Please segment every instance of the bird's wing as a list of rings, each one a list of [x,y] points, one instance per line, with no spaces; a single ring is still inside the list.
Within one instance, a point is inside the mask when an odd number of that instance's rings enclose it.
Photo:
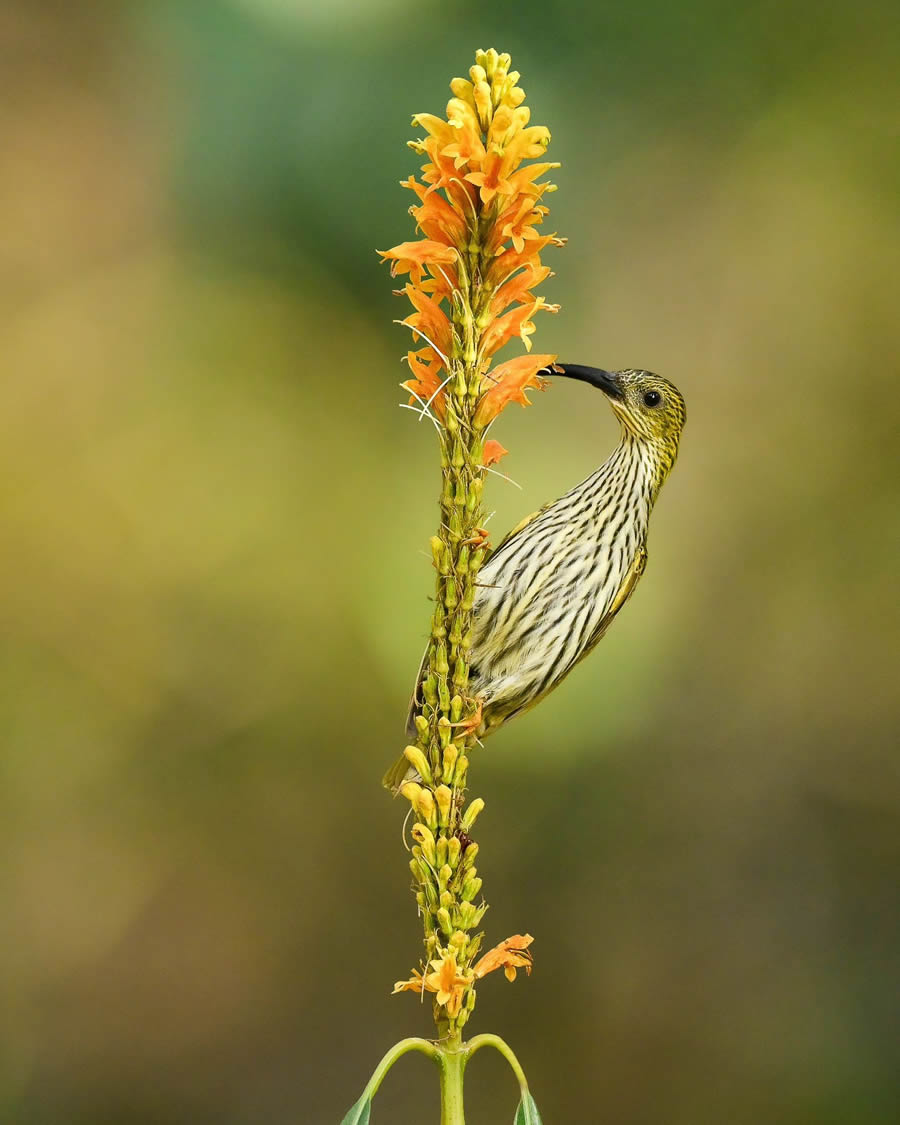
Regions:
[[[415,681],[414,688],[409,704],[406,722],[406,736],[414,740],[418,734],[414,723],[414,718],[420,704],[418,696],[419,689],[422,682],[431,642],[429,641],[425,648],[423,655]]]
[[[546,504],[520,521],[516,526],[512,528],[489,555],[486,561],[491,561],[495,559],[505,547],[511,543],[526,527],[547,511],[551,504]]]
[[[596,645],[602,638],[616,616],[629,599],[646,567],[647,557],[646,547],[642,545],[637,552],[634,560],[609,610],[600,621],[588,641],[579,659],[583,659]]]

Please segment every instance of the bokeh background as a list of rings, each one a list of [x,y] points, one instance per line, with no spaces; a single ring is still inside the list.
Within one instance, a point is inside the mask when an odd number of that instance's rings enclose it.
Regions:
[[[472,772],[488,807],[479,824],[490,939],[531,930],[538,964],[531,980],[485,982],[473,1027],[507,1035],[525,1064],[546,1121],[657,1125],[884,1125],[899,1120],[900,801],[895,686],[898,289],[897,8],[891,1],[669,4],[375,0],[5,1],[0,2],[0,522],[0,662],[0,1120],[25,1125],[336,1124],[391,1041],[430,1030],[428,1011],[388,992],[419,956],[398,805],[378,785],[401,743],[402,719],[427,624],[437,480],[433,432],[398,407],[406,336],[391,320],[405,314],[373,250],[409,238],[409,114],[443,109],[449,78],[466,71],[476,46],[510,50],[560,169],[551,226],[571,238],[544,292],[564,310],[538,323],[537,347],[576,362],[657,369],[682,386],[690,411],[680,462],[653,517],[650,567],[638,594],[596,653],[539,709],[494,738]],[[594,469],[617,439],[612,417],[587,389],[572,383],[505,414],[497,434],[512,451],[488,493],[496,534]],[[416,1055],[385,1081],[377,1121],[437,1121],[434,1075]],[[485,1052],[469,1071],[470,1120],[477,1125],[512,1119],[514,1080]]]

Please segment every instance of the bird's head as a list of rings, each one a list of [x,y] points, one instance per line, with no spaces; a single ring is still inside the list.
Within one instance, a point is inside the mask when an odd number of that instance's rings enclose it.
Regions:
[[[577,365],[556,363],[549,372],[589,383],[603,391],[626,432],[635,439],[650,444],[660,459],[666,472],[674,462],[686,416],[684,399],[676,387],[668,380],[651,372],[635,369],[611,371]]]

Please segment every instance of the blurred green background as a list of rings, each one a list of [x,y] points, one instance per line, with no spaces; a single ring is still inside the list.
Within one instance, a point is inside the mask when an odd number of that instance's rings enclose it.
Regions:
[[[0,701],[0,1120],[29,1125],[336,1124],[391,1041],[430,1030],[428,1010],[389,991],[420,955],[397,804],[378,785],[394,755],[427,623],[437,479],[433,432],[398,407],[407,335],[390,321],[405,313],[373,251],[409,238],[410,113],[443,110],[449,78],[466,72],[476,46],[510,51],[560,169],[550,226],[571,238],[544,292],[564,310],[539,322],[536,347],[575,362],[656,369],[680,384],[690,411],[680,461],[654,515],[650,567],[638,594],[599,649],[548,702],[494,738],[474,767],[490,940],[527,930],[536,935],[534,976],[484,985],[473,1027],[508,1035],[524,1063],[546,1121],[658,1125],[885,1125],[899,1120],[900,796],[896,748],[896,391],[900,160],[896,143],[898,13],[894,2],[623,3],[244,0],[122,2],[0,1],[0,319],[4,373],[0,390],[2,697]],[[575,383],[506,413],[495,434],[512,450],[503,467],[523,488],[490,479],[495,535],[593,470],[617,439],[610,412]],[[436,1122],[435,1077],[416,1057],[391,1074],[376,1105],[377,1122]],[[468,1081],[472,1125],[511,1120],[516,1086],[499,1061],[480,1054]]]

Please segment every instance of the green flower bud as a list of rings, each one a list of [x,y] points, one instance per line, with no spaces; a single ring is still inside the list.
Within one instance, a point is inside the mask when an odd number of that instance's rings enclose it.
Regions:
[[[450,740],[452,732],[450,720],[446,716],[442,716],[438,721],[438,733],[440,742],[442,747],[446,747]]]
[[[476,907],[470,902],[462,902],[457,910],[460,928],[466,931],[471,930],[475,923]]]
[[[475,989],[470,989],[467,995],[465,1005],[466,1010],[470,1012],[474,1010],[476,1002],[476,993]]]
[[[447,863],[448,853],[448,842],[446,836],[439,836],[436,847],[436,866],[441,867]]]
[[[469,1012],[464,1006],[457,1015],[456,1020],[457,1026],[462,1029],[469,1017]]]
[[[420,714],[415,716],[414,722],[418,733],[420,737],[426,736],[428,731],[428,721],[425,716]]]
[[[442,891],[446,889],[453,874],[452,868],[447,863],[438,870],[438,877],[439,885]],[[476,880],[477,881],[480,885],[480,880]]]
[[[447,890],[442,890],[439,896],[439,905],[444,908],[449,910],[454,904],[454,896]]]
[[[444,545],[441,539],[437,536],[432,536],[430,540],[430,546],[432,554],[433,564],[440,572],[444,551]]]
[[[468,939],[466,933],[460,930],[457,930],[451,935],[449,943],[452,948],[457,952],[458,957],[461,957],[463,950],[467,947]]]
[[[442,711],[447,712],[450,706],[450,694],[445,677],[442,677],[438,684],[438,702]]]
[[[449,937],[453,931],[448,910],[444,907],[440,907],[435,913],[437,923],[445,935]]]
[[[437,890],[433,883],[429,880],[423,884],[423,886],[427,907],[433,915],[436,913],[440,905]]]
[[[430,673],[426,678],[423,684],[423,692],[426,702],[433,707],[438,703],[438,685],[437,680],[434,674]]]
[[[454,609],[457,605],[459,601],[457,586],[455,578],[450,577],[446,581],[443,598],[444,604],[448,610]],[[445,672],[450,669],[448,664],[446,669],[437,669]]]
[[[463,854],[463,866],[467,871],[473,867],[479,851],[479,846],[477,842],[473,841],[467,845]]]
[[[472,877],[474,874],[474,869],[463,885],[462,892],[463,901],[472,902],[481,890],[483,880],[479,877]]]
[[[449,665],[447,655],[447,649],[444,642],[440,641],[434,647],[433,667],[435,672],[440,676],[445,676],[449,671]]]
[[[468,956],[470,960],[474,960],[480,950],[481,945],[484,937],[483,933],[480,933],[469,941],[468,950]]]

